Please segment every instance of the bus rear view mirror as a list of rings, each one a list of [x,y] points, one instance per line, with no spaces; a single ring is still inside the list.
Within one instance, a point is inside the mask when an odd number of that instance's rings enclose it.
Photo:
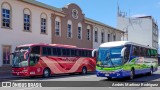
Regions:
[[[97,53],[98,49],[94,49],[92,52],[92,57],[96,57],[97,55]]]
[[[26,59],[26,61],[29,57],[29,52],[27,50],[24,54],[24,59]]]
[[[124,57],[124,53],[126,49],[126,47],[124,47],[121,51],[121,57]]]

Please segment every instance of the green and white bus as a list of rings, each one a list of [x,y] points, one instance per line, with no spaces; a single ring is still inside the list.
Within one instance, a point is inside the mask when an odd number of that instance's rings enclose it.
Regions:
[[[136,76],[134,75],[143,74],[148,74],[152,75],[153,73],[153,72],[157,71],[158,65],[157,50],[148,46],[141,45],[133,42],[127,41],[116,41],[114,42],[109,42],[101,44],[98,49],[96,49],[92,51],[92,55],[97,58],[96,61],[96,73],[97,77],[107,77],[108,79],[117,78],[130,77],[130,79],[132,79]]]

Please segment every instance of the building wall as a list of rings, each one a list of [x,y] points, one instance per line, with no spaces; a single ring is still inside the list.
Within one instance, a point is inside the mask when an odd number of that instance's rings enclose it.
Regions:
[[[104,43],[108,41],[107,36],[108,32],[109,33],[111,34],[110,38],[111,37],[110,41],[113,41],[113,34],[116,34],[116,41],[120,40],[122,32],[109,27],[92,22],[86,22],[85,16],[82,11],[80,7],[75,4],[70,4],[62,8],[62,12],[60,13],[56,12],[56,11],[43,8],[39,6],[36,6],[33,4],[26,3],[19,0],[0,0],[0,5],[2,5],[2,3],[7,2],[11,8],[11,28],[3,28],[2,25],[2,20],[0,20],[0,25],[1,23],[0,30],[0,66],[4,65],[3,64],[3,56],[2,58],[3,52],[3,46],[11,46],[11,51],[9,52],[14,52],[16,46],[24,44],[37,43],[50,43],[63,44],[74,45],[81,48],[97,48],[101,43],[101,31],[103,28],[105,35]],[[24,31],[24,10],[25,8],[29,10],[31,13],[31,30],[30,32],[26,31]],[[41,13],[45,13],[47,17],[47,33],[42,35],[41,30]],[[56,37],[55,32],[55,19],[58,17],[61,22],[60,29],[61,27],[61,35]],[[70,38],[67,37],[67,31],[68,27],[67,24],[68,20],[72,21],[72,37]],[[78,27],[79,23],[81,23],[82,29],[82,39],[78,39],[77,35],[78,33]],[[98,42],[94,42],[94,29],[97,28],[98,32]],[[76,9],[78,12],[78,18],[73,18],[72,13],[73,15],[73,9]],[[90,32],[90,40],[87,40],[87,30],[89,26]],[[0,8],[0,12],[2,13],[1,9],[3,8],[1,6]],[[2,14],[0,14],[1,19],[2,18]],[[11,61],[10,64],[12,63]]]
[[[84,14],[83,14],[81,9],[80,8],[80,7],[75,4],[70,4],[68,5],[62,9],[66,15],[63,17],[57,15],[53,15],[52,18],[52,29],[53,33],[52,38],[52,43],[62,44],[73,45],[74,45],[81,48],[92,48],[92,33],[91,35],[92,31],[92,25],[90,25],[86,23],[85,24]],[[55,18],[58,17],[59,17],[61,21],[61,34],[60,36],[56,36],[55,33]],[[68,28],[67,23],[69,19],[72,23],[72,37],[70,38],[67,37],[67,30]],[[78,39],[77,35],[78,31],[78,23],[81,23],[82,25],[82,39]],[[75,9],[78,11],[78,19],[74,19],[72,16],[72,10]],[[91,27],[90,30],[91,39],[89,40],[87,40],[87,26],[90,26]]]
[[[127,30],[128,32],[128,36],[127,34],[125,38],[124,36],[124,40],[126,40],[138,43],[144,45],[148,45],[155,48],[159,48],[157,46],[153,46],[153,35],[154,37],[153,32],[152,19],[148,18],[130,18],[119,16],[116,18],[118,19],[117,22],[117,28],[122,30],[125,31]],[[156,37],[156,40],[158,40],[158,34]],[[157,44],[158,46],[158,41],[156,42]]]
[[[122,34],[120,33],[123,33],[119,31],[112,28],[106,27],[96,24],[94,24],[93,33],[93,48],[95,49],[99,47],[102,43],[114,41],[121,41]],[[94,31],[98,30],[96,31],[98,31],[98,42],[95,42],[95,35]],[[101,42],[102,38],[101,33],[104,32],[104,42]],[[110,41],[108,41],[108,34],[110,34]],[[116,39],[115,37],[116,40],[113,39],[113,35],[116,35]]]
[[[0,60],[0,66],[2,66],[2,46],[5,45],[11,45],[11,52],[14,52],[16,46],[23,44],[36,43],[51,43],[51,21],[50,19],[52,11],[51,11],[38,7],[15,0],[0,0],[0,5],[2,5],[3,2],[6,2],[10,4],[11,8],[11,28],[9,29],[4,28],[3,29],[1,25],[0,27]],[[25,32],[23,29],[23,12],[24,8],[28,8],[31,12],[31,32]],[[40,17],[41,13],[46,13],[47,17],[47,34],[41,34],[40,30]],[[0,26],[1,24],[2,22],[0,19]],[[1,6],[0,8],[1,13],[2,11],[1,10]],[[0,13],[0,15],[1,19],[2,17]]]

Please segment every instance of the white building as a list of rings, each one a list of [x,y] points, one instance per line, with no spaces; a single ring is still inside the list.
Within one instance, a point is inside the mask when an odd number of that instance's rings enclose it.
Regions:
[[[123,38],[122,39],[122,40],[126,40],[138,43],[144,45],[148,45],[157,49],[158,49],[158,26],[157,24],[152,17],[152,16],[135,17],[127,17],[121,13],[118,13],[117,18],[117,28],[122,30],[127,33],[125,33]]]
[[[119,29],[117,29],[115,28],[100,22],[87,18],[86,19],[87,23],[89,20],[90,24],[94,25],[93,26],[93,34],[92,32],[93,36],[93,49],[95,49],[99,47],[102,43],[116,41],[121,41],[122,35],[123,37],[124,32]]]
[[[52,11],[42,8],[26,3],[16,0],[0,0],[0,5],[1,5],[0,9],[2,13],[0,15],[1,19],[0,21],[1,25],[0,32],[0,66],[4,65],[8,65],[11,64],[11,61],[9,57],[6,57],[6,55],[10,52],[14,52],[16,46],[23,44],[36,43],[51,43],[51,19],[50,19]],[[41,24],[42,23],[44,24]]]

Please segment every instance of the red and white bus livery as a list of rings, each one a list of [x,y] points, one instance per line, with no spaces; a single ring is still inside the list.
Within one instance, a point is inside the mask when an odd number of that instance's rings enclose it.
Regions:
[[[72,73],[80,73],[85,74],[89,71],[95,71],[96,62],[94,57],[92,57],[92,49],[80,48],[79,48],[75,46],[68,45],[54,44],[25,44],[27,45],[23,45],[16,47],[15,51],[13,54],[12,69],[12,73],[13,75],[24,76],[36,76],[40,75],[46,77],[48,77],[53,74]]]

